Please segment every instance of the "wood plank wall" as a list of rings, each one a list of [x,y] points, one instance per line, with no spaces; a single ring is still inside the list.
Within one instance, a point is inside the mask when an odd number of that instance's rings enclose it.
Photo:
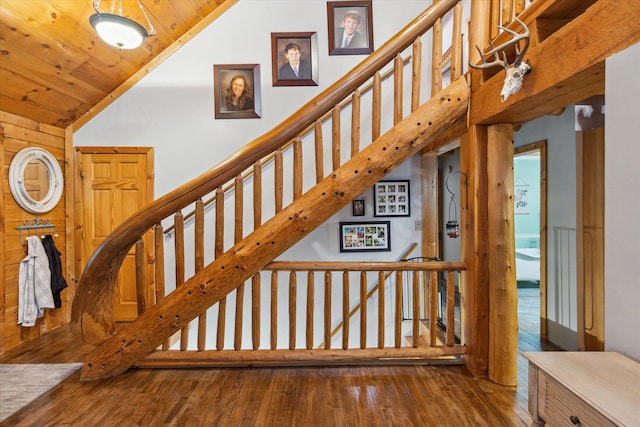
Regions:
[[[65,177],[65,130],[0,111],[0,142],[2,147],[0,161],[2,168],[2,200],[0,206],[0,232],[2,239],[0,246],[1,261],[0,282],[0,354],[24,342],[39,336],[47,331],[67,323],[70,316],[71,292],[69,288],[62,292],[62,308],[53,310],[47,310],[44,317],[38,320],[35,327],[23,327],[17,324],[19,264],[26,254],[26,246],[21,243],[20,232],[15,228],[27,220],[34,220],[36,216],[20,208],[11,195],[8,178],[10,163],[19,150],[29,147],[39,147],[48,150],[58,161]],[[40,219],[48,220],[54,225],[53,234],[59,236],[53,240],[57,248],[62,254],[63,271],[66,260],[65,193],[57,205],[51,212],[40,215]],[[73,284],[69,277],[65,276],[71,289]]]

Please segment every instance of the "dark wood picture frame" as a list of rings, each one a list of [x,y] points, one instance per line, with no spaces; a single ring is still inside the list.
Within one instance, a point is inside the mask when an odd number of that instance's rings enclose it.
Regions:
[[[339,222],[340,242],[340,252],[363,252],[386,251],[391,251],[390,221],[363,221],[359,222]]]
[[[318,86],[318,68],[317,33],[313,32],[282,32],[280,33],[271,33],[272,65],[272,78],[273,86]],[[298,74],[296,75],[289,62],[288,56],[290,51],[295,54],[295,50],[299,52],[299,65]]]
[[[410,180],[384,180],[376,183],[373,188],[374,192],[374,216],[379,217],[403,217],[410,216]]]
[[[373,53],[373,36],[372,0],[362,0],[360,1],[327,1],[328,32],[328,37],[329,55],[358,55]],[[345,20],[350,19],[357,24],[356,31],[350,38],[349,45],[342,48],[345,25]],[[356,23],[359,18],[360,22]]]
[[[352,201],[352,216],[365,216],[365,200],[363,199],[356,199]]]
[[[253,118],[261,118],[260,64],[221,64],[219,65],[214,65],[214,96],[215,118],[220,119]],[[248,89],[247,100],[241,100],[239,105],[235,102],[231,92],[231,87],[232,81],[237,79],[240,75],[244,80]]]

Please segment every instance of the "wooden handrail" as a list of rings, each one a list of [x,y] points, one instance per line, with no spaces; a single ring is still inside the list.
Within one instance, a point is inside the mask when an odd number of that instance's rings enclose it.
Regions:
[[[397,262],[368,262],[332,261],[320,262],[308,261],[304,262],[298,261],[275,261],[264,267],[264,270],[273,271],[366,271],[425,271],[423,270],[433,271],[466,270],[466,264],[458,261],[438,261],[416,262],[405,262],[401,261]]]

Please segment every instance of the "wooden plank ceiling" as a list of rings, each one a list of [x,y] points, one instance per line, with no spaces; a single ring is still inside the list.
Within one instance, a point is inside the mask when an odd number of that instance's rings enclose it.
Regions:
[[[73,124],[124,84],[132,85],[131,79],[141,78],[140,71],[157,57],[173,51],[194,35],[194,28],[201,29],[237,0],[140,0],[157,34],[147,39],[139,49],[121,51],[103,42],[89,23],[89,17],[95,13],[92,0],[0,0],[0,110],[62,128]],[[123,15],[149,28],[136,0],[103,0],[99,11],[110,13],[112,4],[122,3]]]

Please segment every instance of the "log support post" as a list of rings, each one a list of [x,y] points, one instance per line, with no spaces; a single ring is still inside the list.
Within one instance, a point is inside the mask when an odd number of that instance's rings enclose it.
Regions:
[[[460,139],[460,171],[466,174],[466,186],[460,185],[460,217],[461,259],[467,266],[467,270],[462,273],[461,290],[462,320],[462,342],[467,346],[468,352],[464,358],[465,366],[472,375],[484,377],[488,376],[489,328],[489,297],[488,284],[489,280],[488,263],[488,230],[486,226],[488,218],[486,168],[487,129],[483,126],[470,126],[468,132]]]
[[[489,253],[489,296],[490,300],[489,319],[490,326],[489,337],[489,379],[499,384],[510,386],[517,386],[517,348],[518,342],[517,287],[515,267],[515,241],[513,179],[513,126],[507,123],[487,126],[487,169],[488,205],[492,212],[487,224]]]
[[[513,126],[508,124],[485,126],[472,125],[461,140],[461,171],[467,175],[461,177],[461,258],[469,267],[463,274],[462,286],[463,322],[463,342],[467,345],[468,353],[465,357],[465,366],[474,375],[487,377],[498,384],[516,386],[517,376],[517,289],[515,273],[515,262],[513,208]],[[487,215],[491,208],[492,216]]]

